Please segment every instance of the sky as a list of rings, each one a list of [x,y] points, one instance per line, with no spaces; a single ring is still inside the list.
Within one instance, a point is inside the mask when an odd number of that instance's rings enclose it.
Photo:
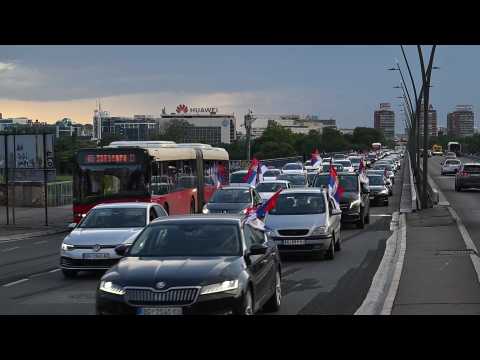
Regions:
[[[159,115],[164,106],[168,112],[174,112],[178,103],[194,107],[217,107],[220,113],[235,113],[238,125],[249,108],[258,114],[308,114],[337,119],[337,126],[341,128],[353,128],[357,126],[373,126],[373,112],[381,102],[390,102],[396,113],[396,131],[404,133],[404,121],[400,109],[400,90],[392,88],[400,83],[400,73],[386,70],[398,61],[406,77],[407,73],[400,46],[157,46],[37,46],[0,46],[0,112],[4,117],[26,117],[52,123],[66,116],[79,123],[91,123],[97,99],[101,100],[102,108],[117,116],[132,116],[136,114]],[[480,110],[480,99],[478,95],[480,46],[437,46],[434,64],[440,68],[432,73],[431,103],[438,112],[439,126],[446,126],[446,115],[458,104],[469,104]],[[420,66],[416,46],[406,46],[407,54],[417,86],[421,86]],[[426,62],[431,47],[424,46]]]

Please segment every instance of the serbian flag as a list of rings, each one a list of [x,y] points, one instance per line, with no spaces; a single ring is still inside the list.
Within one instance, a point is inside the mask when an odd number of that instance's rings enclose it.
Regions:
[[[280,194],[283,189],[281,188],[276,192],[265,202],[259,206],[258,206],[256,210],[256,214],[258,218],[264,218],[268,212],[274,208],[275,208],[278,198]]]
[[[319,149],[315,149],[313,153],[312,151],[311,158],[311,165],[312,167],[321,165],[321,159],[320,154],[318,150]]]
[[[340,185],[339,180],[337,173],[335,169],[331,164],[330,168],[328,184],[328,190],[331,197],[335,200],[336,204],[339,209],[339,203],[344,191],[343,187]]]
[[[218,163],[215,170],[214,177],[213,175],[216,185],[216,187],[217,189],[221,187],[221,185],[225,183],[226,175],[226,171],[225,167],[222,163]]]
[[[360,160],[359,169],[359,173],[361,174],[365,172],[365,165],[363,159]]]
[[[243,181],[252,185],[255,186],[257,181],[257,177],[258,171],[259,161],[255,158],[254,157],[249,167],[248,171],[246,175],[243,179]]]

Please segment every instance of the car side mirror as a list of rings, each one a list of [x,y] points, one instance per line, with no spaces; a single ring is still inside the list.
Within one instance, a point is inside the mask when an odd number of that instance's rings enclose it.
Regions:
[[[71,223],[68,225],[68,229],[72,230],[76,228],[78,224],[76,223]]]
[[[130,247],[130,245],[125,244],[121,244],[114,248],[116,254],[120,256],[125,256],[125,255]]]
[[[250,247],[249,251],[249,255],[263,255],[267,253],[268,248],[266,245],[254,244]]]

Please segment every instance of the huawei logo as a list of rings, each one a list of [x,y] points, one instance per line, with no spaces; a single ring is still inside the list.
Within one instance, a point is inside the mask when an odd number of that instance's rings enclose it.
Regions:
[[[187,113],[188,111],[188,107],[186,105],[182,104],[181,104],[179,105],[178,105],[176,109],[177,113]]]

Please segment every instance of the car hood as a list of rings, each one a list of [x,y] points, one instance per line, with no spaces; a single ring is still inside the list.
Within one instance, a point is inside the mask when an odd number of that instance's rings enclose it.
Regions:
[[[325,225],[326,218],[326,214],[318,214],[296,215],[277,215],[267,214],[265,221],[265,227],[267,228],[276,230],[281,229],[310,229],[314,227],[321,226]]]
[[[263,181],[272,181],[277,179],[277,177],[273,177],[265,176],[263,177]]]
[[[64,240],[67,244],[78,245],[115,245],[125,243],[125,242],[132,243],[136,237],[143,228],[110,229],[85,229],[79,228],[72,231]]]
[[[155,285],[159,282],[164,282],[166,285],[164,289],[177,286],[200,286],[238,278],[238,273],[241,268],[241,264],[242,258],[238,256],[230,257],[127,257],[123,258],[104,276],[104,280],[109,280],[117,283],[122,286],[134,286],[155,288]]]
[[[387,190],[385,186],[381,185],[376,185],[374,186],[370,185],[369,187],[372,192],[379,192],[383,190]]]
[[[210,210],[226,210],[230,212],[239,212],[251,206],[251,203],[208,203],[206,207]]]
[[[282,170],[282,173],[285,174],[304,174],[304,171],[300,170]]]

